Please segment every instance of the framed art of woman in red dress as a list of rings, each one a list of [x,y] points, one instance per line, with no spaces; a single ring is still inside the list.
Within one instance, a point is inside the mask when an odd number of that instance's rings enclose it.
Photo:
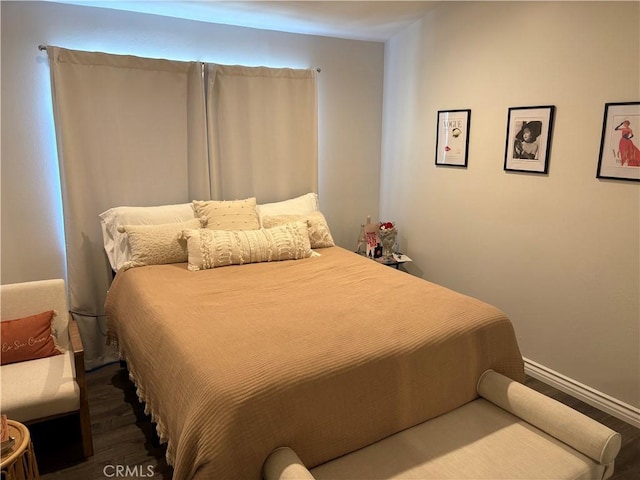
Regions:
[[[619,143],[619,154],[622,167],[626,164],[633,167],[640,167],[640,151],[631,139],[634,137],[633,131],[630,127],[630,120],[624,120],[614,129],[621,132],[621,137]]]
[[[640,102],[607,103],[605,105],[599,158],[596,178],[607,179],[624,180],[640,182],[640,144],[637,140],[632,127],[640,129]]]

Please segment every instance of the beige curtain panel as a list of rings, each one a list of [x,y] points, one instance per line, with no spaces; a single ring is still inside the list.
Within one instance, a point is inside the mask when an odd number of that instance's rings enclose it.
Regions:
[[[266,203],[317,191],[317,71],[313,69],[304,70],[285,68],[231,66],[208,64],[207,69],[207,104],[209,151],[211,171],[212,199],[228,200],[255,196],[259,203]]]
[[[49,46],[54,112],[61,177],[70,307],[78,322],[85,345],[85,360],[88,370],[118,358],[116,353],[105,347],[103,316],[103,304],[112,275],[104,250],[98,214],[114,206],[127,205],[155,205],[187,202],[192,196],[190,186],[201,187],[201,178],[206,178],[205,115],[201,64],[66,50]],[[208,185],[193,194],[201,195],[209,190]],[[198,166],[191,170],[190,163]]]
[[[104,251],[98,214],[115,206],[149,206],[185,203],[195,199],[232,199],[256,196],[260,204],[280,200],[317,190],[317,72],[311,70],[273,69],[262,67],[236,67],[69,50],[57,47],[47,47],[50,62],[53,102],[61,177],[70,307],[79,325],[86,349],[85,360],[88,370],[118,358],[117,353],[105,346],[103,303],[113,275]]]

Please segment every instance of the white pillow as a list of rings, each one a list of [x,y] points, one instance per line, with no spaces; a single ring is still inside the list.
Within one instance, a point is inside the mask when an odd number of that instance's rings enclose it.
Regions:
[[[261,225],[262,227],[262,219],[267,216],[288,215],[297,215],[304,214],[319,210],[318,199],[318,195],[315,193],[309,193],[304,195],[283,201],[258,205],[257,204],[257,209],[260,219]]]
[[[112,268],[115,271],[119,270],[124,263],[131,260],[131,254],[125,233],[118,232],[118,227],[126,225],[153,225],[184,222],[196,218],[193,207],[191,203],[146,207],[133,207],[125,206],[112,208],[98,215],[100,219],[103,238],[104,248]]]
[[[300,221],[268,229],[234,231],[230,230],[192,229],[183,230],[182,238],[187,240],[188,264],[188,270],[195,271],[231,265],[238,265],[250,263],[291,260],[307,258],[313,255],[310,244],[306,222]]]
[[[132,225],[120,226],[117,230],[121,233],[126,233],[131,255],[130,261],[124,262],[120,270],[125,270],[133,267],[151,265],[157,265],[186,262],[188,258],[186,246],[186,242],[181,238],[181,234],[184,229],[202,228],[205,222],[198,219],[193,219],[185,222],[154,225]]]

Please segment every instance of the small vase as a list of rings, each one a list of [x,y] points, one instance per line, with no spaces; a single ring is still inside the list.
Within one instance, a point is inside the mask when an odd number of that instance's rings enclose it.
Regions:
[[[383,258],[389,260],[393,259],[393,247],[396,241],[397,231],[395,227],[391,229],[383,229],[379,230],[378,234],[382,245],[382,254]]]

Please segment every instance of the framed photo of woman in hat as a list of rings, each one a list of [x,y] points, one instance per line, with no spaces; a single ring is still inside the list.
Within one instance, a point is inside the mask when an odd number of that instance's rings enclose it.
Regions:
[[[548,174],[549,160],[555,106],[550,106],[512,107],[508,109],[507,137],[506,141],[504,170],[534,173]]]
[[[605,108],[598,166],[596,178],[640,181],[640,102],[627,102],[625,103],[606,103]]]

